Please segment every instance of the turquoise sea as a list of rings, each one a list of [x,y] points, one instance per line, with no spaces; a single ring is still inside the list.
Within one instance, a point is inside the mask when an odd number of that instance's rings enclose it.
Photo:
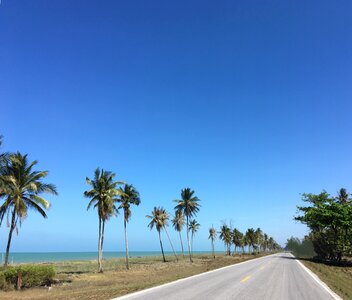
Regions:
[[[60,261],[81,260],[93,260],[97,259],[97,252],[32,252],[28,253],[22,252],[18,252],[14,253],[9,253],[9,262],[15,264],[19,263],[42,262],[56,262]],[[162,255],[160,251],[132,251],[129,253],[130,257],[158,256]],[[107,251],[102,254],[105,259],[114,258],[118,258],[125,257],[125,252],[111,252]],[[202,254],[209,253],[209,251],[194,251],[195,254]],[[2,261],[4,260],[5,254],[3,252],[1,256]],[[165,254],[168,255],[173,255],[173,253],[166,251]]]

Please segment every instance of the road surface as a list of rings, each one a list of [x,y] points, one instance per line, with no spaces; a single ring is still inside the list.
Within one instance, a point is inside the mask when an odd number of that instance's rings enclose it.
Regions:
[[[320,284],[288,253],[279,253],[227,267],[188,278],[179,280],[171,283],[124,296],[116,299],[171,300],[205,299],[234,299],[238,300],[243,299],[249,299],[253,300],[257,299],[280,300],[292,299],[299,300],[323,300],[340,299],[334,296],[325,288]]]

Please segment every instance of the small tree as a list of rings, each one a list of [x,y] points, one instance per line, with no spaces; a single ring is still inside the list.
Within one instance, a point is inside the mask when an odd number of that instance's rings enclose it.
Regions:
[[[215,258],[214,242],[215,240],[217,235],[216,232],[215,228],[213,226],[213,224],[211,228],[209,228],[209,239],[211,240],[212,248],[212,253],[214,260]]]

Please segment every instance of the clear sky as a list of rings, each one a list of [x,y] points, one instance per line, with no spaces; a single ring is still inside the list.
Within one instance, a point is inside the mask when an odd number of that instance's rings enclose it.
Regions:
[[[352,1],[106,1],[39,0],[33,1],[1,0],[0,12],[0,134],[5,135],[3,150],[28,152],[31,160],[39,159],[38,168],[50,170],[48,181],[57,184],[59,197],[48,197],[53,202],[46,221],[32,211],[12,243],[12,251],[94,251],[97,247],[98,220],[96,211],[86,211],[88,200],[83,197],[86,176],[91,176],[97,166],[116,172],[119,179],[135,185],[140,192],[142,203],[133,213],[129,228],[130,250],[159,250],[157,234],[148,230],[146,217],[154,206],[161,205],[171,212],[182,187],[192,187],[201,200],[202,207],[197,218],[201,228],[195,239],[195,250],[209,250],[208,229],[212,224],[218,228],[224,219],[243,231],[250,227],[260,227],[282,244],[291,235],[302,237],[306,232],[305,226],[293,222],[297,204],[301,204],[300,192],[318,193],[325,188],[334,195],[341,186],[352,190],[351,170],[352,54]],[[106,225],[105,250],[124,250],[121,215]],[[0,228],[0,251],[4,251],[8,228]],[[171,235],[179,249],[177,234]],[[218,241],[218,251],[224,247]]]

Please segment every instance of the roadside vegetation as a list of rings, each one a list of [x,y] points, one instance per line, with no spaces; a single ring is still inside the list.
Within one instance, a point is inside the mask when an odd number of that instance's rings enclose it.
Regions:
[[[308,235],[301,239],[293,237],[287,240],[286,249],[290,251],[325,282],[334,292],[338,294],[344,299],[352,299],[352,288],[351,284],[352,280],[352,202],[351,195],[345,188],[341,188],[334,198],[324,190],[319,194],[303,194],[303,200],[308,206],[298,206],[299,215],[294,219],[307,225],[310,231]]]

